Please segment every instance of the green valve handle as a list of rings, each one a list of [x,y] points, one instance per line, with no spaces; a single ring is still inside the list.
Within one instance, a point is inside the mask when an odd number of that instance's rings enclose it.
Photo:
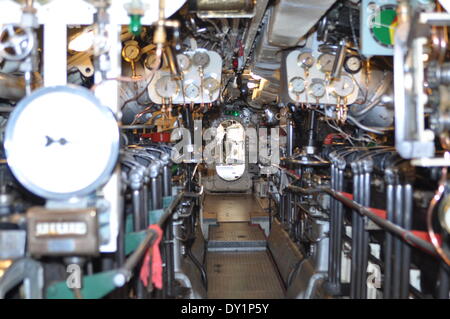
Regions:
[[[142,16],[141,15],[133,14],[134,15],[130,15],[130,22],[129,29],[132,34],[136,36],[139,36],[141,32],[142,27],[141,20]]]

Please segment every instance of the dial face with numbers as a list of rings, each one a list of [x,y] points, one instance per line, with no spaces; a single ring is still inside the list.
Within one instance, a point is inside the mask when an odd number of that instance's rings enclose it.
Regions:
[[[177,62],[181,70],[182,71],[186,71],[190,68],[191,64],[191,60],[190,57],[185,54],[178,54],[177,57]]]
[[[200,94],[200,90],[198,86],[193,83],[187,84],[184,90],[184,93],[187,98],[193,100],[197,98]]]
[[[346,97],[353,93],[353,92],[355,88],[355,84],[352,78],[347,75],[342,75],[340,78],[333,81],[333,85],[334,93],[338,96],[342,97]]]
[[[304,92],[305,90],[305,80],[301,77],[293,77],[289,83],[289,89],[292,93],[296,94],[300,94]]]
[[[360,57],[356,55],[351,55],[346,58],[344,62],[344,67],[345,71],[351,74],[355,74],[359,72],[361,70],[362,66],[362,61]]]
[[[314,79],[309,87],[309,91],[310,95],[314,98],[319,99],[325,95],[326,91],[326,87],[324,81],[323,81],[319,79]]]
[[[35,194],[48,199],[68,199],[74,197],[79,197],[90,194],[107,181],[116,164],[119,152],[119,131],[116,119],[111,111],[102,105],[90,91],[81,87],[58,86],[43,88],[35,91],[20,102],[10,116],[5,133],[5,147],[8,164],[16,178],[29,190]]]
[[[320,55],[318,59],[317,65],[319,70],[325,73],[327,73],[332,72],[335,59],[335,56],[331,54],[325,53],[321,55]]]
[[[157,80],[155,87],[156,93],[162,98],[171,98],[175,97],[178,93],[179,91],[179,87],[178,83],[172,76],[168,75],[166,75]]]
[[[298,55],[298,65],[299,65],[304,68],[307,69],[311,68],[314,64],[315,63],[315,59],[314,58],[310,52],[304,52]]]

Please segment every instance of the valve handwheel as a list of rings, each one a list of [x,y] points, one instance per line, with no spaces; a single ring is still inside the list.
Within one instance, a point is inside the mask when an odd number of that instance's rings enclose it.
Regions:
[[[34,44],[34,37],[32,31],[29,29],[25,29],[18,25],[13,24],[9,24],[3,26],[0,30],[0,56],[8,60],[20,61],[26,58],[31,52],[33,48]]]

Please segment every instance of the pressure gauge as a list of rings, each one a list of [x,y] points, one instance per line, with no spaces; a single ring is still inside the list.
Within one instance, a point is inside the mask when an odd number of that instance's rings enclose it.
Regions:
[[[144,62],[145,67],[149,69],[150,70],[161,67],[159,66],[161,65],[154,65],[156,64],[158,59],[157,58],[156,52],[152,51],[153,52],[149,52]]]
[[[319,99],[325,95],[326,91],[326,87],[324,81],[323,81],[319,79],[314,79],[309,87],[309,92],[311,96],[317,99]]]
[[[305,90],[305,80],[301,77],[295,77],[291,79],[289,83],[289,91],[297,95],[298,95],[304,92]]]
[[[362,61],[360,57],[356,55],[351,55],[347,57],[344,62],[344,67],[345,71],[351,74],[355,74],[359,72],[361,70],[362,66]]]
[[[192,100],[194,100],[199,96],[200,92],[200,90],[198,86],[193,83],[191,83],[186,86],[184,90],[184,93],[186,97]]]
[[[130,41],[126,42],[122,50],[122,55],[126,62],[133,62],[137,61],[140,57],[141,51],[140,53],[140,48],[137,41]]]
[[[59,200],[68,200],[74,197],[80,197],[90,194],[107,182],[116,164],[119,153],[119,131],[116,119],[110,109],[101,105],[92,92],[84,88],[68,86],[45,87],[36,91],[22,100],[11,114],[6,127],[4,143],[8,164],[13,174],[23,186],[33,193],[46,199]]]
[[[166,75],[157,80],[155,87],[156,93],[162,98],[172,98],[176,96],[178,94],[179,90],[179,86],[177,82],[172,76],[168,75]]]
[[[193,56],[192,60],[193,64],[200,67],[205,68],[209,65],[210,61],[210,58],[207,52],[201,51],[197,51]]]
[[[355,86],[355,84],[352,78],[346,75],[342,75],[339,79],[334,80],[333,83],[334,93],[340,97],[344,97],[348,96],[353,93]]]
[[[191,60],[190,57],[185,54],[178,54],[176,58],[177,58],[177,62],[179,66],[182,71],[186,71],[190,68],[191,64]]]
[[[315,60],[311,53],[309,52],[305,52],[298,55],[298,65],[299,65],[304,68],[308,69],[311,68],[314,64]]]
[[[331,54],[327,53],[323,53],[325,54],[320,55],[318,59],[318,69],[323,72],[326,73],[332,72],[333,67],[335,59],[335,56]]]
[[[204,89],[210,94],[212,94],[216,92],[220,88],[220,84],[218,80],[212,77],[207,77],[209,78],[204,79],[203,84]]]

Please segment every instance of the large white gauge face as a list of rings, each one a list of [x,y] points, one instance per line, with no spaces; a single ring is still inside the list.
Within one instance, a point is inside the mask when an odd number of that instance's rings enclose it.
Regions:
[[[166,75],[157,80],[155,87],[156,93],[162,98],[171,98],[175,97],[178,93],[179,89],[179,86],[177,82],[174,78],[169,75]]]
[[[207,77],[209,78],[204,79],[203,84],[204,89],[210,94],[214,94],[220,88],[220,84],[218,80],[212,77]]]
[[[72,197],[80,197],[91,193],[107,181],[117,161],[119,150],[119,132],[117,123],[111,111],[101,105],[91,92],[83,88],[59,86],[40,89],[21,101],[12,114],[7,125],[5,135],[5,147],[8,164],[16,178],[30,191],[42,197],[49,199],[68,199]]]
[[[321,80],[314,80],[309,87],[310,93],[311,96],[315,98],[320,98],[324,96],[326,92],[326,88],[325,83]]]
[[[318,69],[323,72],[326,73],[332,72],[335,59],[335,56],[331,54],[325,53],[321,55],[320,55],[318,59]]]
[[[193,83],[191,83],[185,86],[184,92],[186,97],[191,100],[195,100],[200,94],[200,90],[198,86]]]
[[[289,83],[289,90],[293,93],[298,95],[299,94],[303,93],[305,90],[305,80],[301,77],[293,77]]]
[[[333,85],[334,93],[339,96],[342,97],[346,97],[353,93],[353,92],[355,88],[355,84],[352,78],[346,75],[342,75],[340,78],[333,81]]]

